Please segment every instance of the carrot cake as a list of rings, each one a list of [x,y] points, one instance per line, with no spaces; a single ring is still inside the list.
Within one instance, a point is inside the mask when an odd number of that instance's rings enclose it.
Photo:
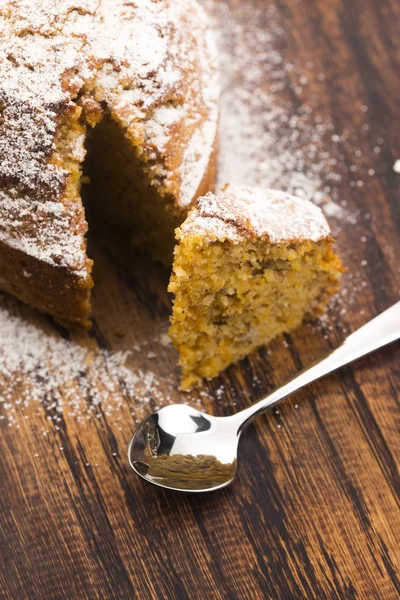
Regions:
[[[319,316],[325,309],[328,299],[337,288],[342,266],[333,249],[333,241],[329,226],[321,210],[310,202],[280,191],[229,187],[218,196],[210,193],[200,198],[176,233],[178,244],[175,249],[174,263],[169,289],[175,296],[171,320],[170,335],[179,353],[183,377],[182,388],[187,389],[198,383],[201,379],[214,377],[229,365],[280,334],[299,326],[304,319]]]
[[[218,89],[214,46],[203,9],[193,0],[4,0],[0,7],[0,287],[65,324],[87,324],[90,311],[91,261],[87,256],[85,236],[87,224],[81,196],[83,162],[90,180],[89,205],[99,218],[127,229],[134,245],[140,244],[165,263],[172,260],[175,227],[182,223],[194,199],[212,189],[215,172],[215,146],[218,117]]]

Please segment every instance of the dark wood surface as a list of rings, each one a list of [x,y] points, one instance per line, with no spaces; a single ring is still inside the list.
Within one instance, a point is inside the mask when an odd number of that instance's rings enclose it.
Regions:
[[[161,402],[158,397],[137,406],[120,385],[122,424],[117,425],[97,406],[98,418],[79,423],[65,412],[55,428],[44,405],[16,406],[17,429],[0,420],[0,597],[9,600],[173,598],[226,599],[337,599],[394,600],[400,597],[400,526],[399,493],[400,426],[399,409],[400,378],[399,345],[395,344],[311,386],[282,405],[279,416],[271,411],[248,430],[241,443],[239,478],[230,488],[204,497],[165,493],[141,482],[129,470],[125,450],[136,421]],[[333,308],[325,327],[308,325],[228,371],[220,380],[206,385],[208,396],[202,400],[204,408],[222,416],[243,407],[284,381],[343,336],[400,299],[400,177],[391,169],[400,152],[399,84],[400,62],[400,3],[396,0],[273,0],[283,29],[285,58],[304,65],[309,59],[319,64],[327,79],[309,101],[329,115],[339,129],[347,128],[363,152],[355,158],[350,142],[343,149],[347,166],[355,164],[363,176],[368,169],[376,170],[361,188],[349,184],[355,174],[342,172],[341,196],[350,210],[361,212],[355,224],[343,222],[338,239],[339,251],[349,270],[344,283],[351,299]],[[129,275],[114,266],[109,254],[93,245],[96,262],[95,325],[91,334],[73,334],[82,345],[120,350],[146,344],[146,353],[135,353],[131,359],[132,368],[151,368],[167,382],[160,388],[168,401],[183,400],[176,388],[178,376],[175,351],[152,341],[167,324],[170,302],[165,290],[167,275],[155,268],[133,267]],[[42,328],[45,336],[53,328],[57,335],[66,335],[47,320],[9,298],[2,298],[3,307]],[[222,400],[209,401],[222,382],[227,389]],[[229,0],[233,12],[242,11],[245,0]],[[25,394],[20,384],[15,389],[14,402]],[[266,3],[246,0],[247,4],[268,8]],[[373,148],[381,137],[379,155]],[[47,437],[40,434],[43,427],[50,429]],[[318,70],[308,74],[312,84]],[[360,261],[368,261],[360,274]],[[359,107],[368,105],[367,116]],[[265,11],[265,29],[270,25]]]

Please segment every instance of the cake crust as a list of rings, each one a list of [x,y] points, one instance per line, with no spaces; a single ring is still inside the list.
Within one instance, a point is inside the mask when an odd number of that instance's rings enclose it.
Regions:
[[[90,322],[87,316],[90,311],[90,294],[93,284],[92,279],[77,277],[72,270],[62,266],[56,268],[52,265],[23,252],[6,244],[0,240],[0,289],[15,296],[27,304],[43,312],[50,313],[62,325],[67,327],[76,326],[90,327]]]

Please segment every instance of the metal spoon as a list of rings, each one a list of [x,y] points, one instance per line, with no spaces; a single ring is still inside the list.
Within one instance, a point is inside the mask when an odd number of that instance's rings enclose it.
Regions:
[[[400,338],[400,302],[397,303],[349,336],[342,345],[263,399],[237,414],[226,417],[216,417],[208,415],[186,405],[177,404],[168,406],[157,411],[139,425],[130,442],[128,453],[130,465],[134,471],[144,479],[158,486],[169,489],[190,492],[202,492],[220,489],[231,483],[236,475],[238,443],[243,430],[255,417],[290,394],[321,377],[383,346]]]

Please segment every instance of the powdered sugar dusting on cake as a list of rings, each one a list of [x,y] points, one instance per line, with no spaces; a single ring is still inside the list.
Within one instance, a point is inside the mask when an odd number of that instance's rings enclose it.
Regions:
[[[181,227],[182,235],[200,233],[212,241],[222,241],[229,240],[236,243],[249,237],[265,238],[271,243],[287,243],[308,240],[315,242],[330,236],[330,228],[320,208],[308,201],[277,190],[241,187],[242,188],[231,187],[217,195],[210,193],[198,200],[197,206],[190,214],[185,224]]]
[[[97,36],[92,45],[91,50],[95,56],[104,56],[106,67],[100,69],[96,76],[96,97],[107,103],[114,118],[122,124],[138,149],[138,154],[148,161],[145,166],[149,176],[162,193],[173,193],[179,206],[184,208],[191,200],[199,185],[212,152],[217,129],[219,90],[215,45],[205,12],[194,0],[165,0],[161,2],[142,0],[131,5],[122,1],[101,0],[102,21],[105,25],[103,37]],[[111,56],[118,69],[107,68]]]
[[[234,243],[239,243],[243,240],[243,236],[235,223],[216,215],[211,211],[199,211],[197,208],[192,210],[188,217],[181,227],[177,231],[177,236],[179,241],[187,235],[200,235],[209,243],[228,240]]]
[[[68,178],[68,171],[57,151],[57,131],[65,116],[70,115],[73,121],[76,108],[71,101],[82,86],[84,80],[76,74],[85,70],[80,53],[90,25],[85,17],[95,10],[97,3],[88,1],[79,5],[82,11],[82,19],[77,19],[77,3],[69,0],[30,3],[26,0],[7,4],[0,9],[0,33],[2,40],[0,55],[0,105],[2,109],[0,144],[0,240],[50,264],[65,266],[76,271],[77,277],[88,277],[88,265],[85,253],[83,212],[81,203],[61,204]],[[65,35],[63,28],[67,21],[79,21],[76,35]],[[75,151],[84,146],[82,139],[75,147]],[[82,160],[82,152],[75,155],[75,160]],[[81,217],[83,224],[77,225]]]
[[[71,229],[49,218],[36,243],[34,234],[24,234],[24,221],[18,229],[18,213],[30,199],[43,203],[64,201],[71,160],[80,163],[84,160],[83,138],[66,158],[62,130],[63,122],[76,123],[85,128],[85,100],[88,96],[108,111],[123,127],[147,165],[148,175],[161,192],[173,192],[179,205],[181,195],[183,207],[189,202],[190,190],[194,193],[201,177],[198,164],[206,165],[211,152],[216,130],[218,89],[211,34],[205,32],[207,21],[204,12],[194,0],[138,0],[134,3],[123,0],[11,0],[0,5],[0,34],[2,41],[0,52],[0,185],[3,195],[0,201],[0,235],[3,241],[10,240],[31,255],[51,263],[53,259],[55,241],[58,236],[60,249],[70,248],[69,252],[62,251],[61,264],[81,272],[85,269],[85,227]],[[1,204],[6,195],[13,204],[16,217],[10,233],[10,211]],[[65,211],[74,214],[75,223],[84,216],[77,203]]]
[[[180,172],[181,176],[180,203],[184,207],[190,204],[199,187],[215,147],[217,134],[219,115],[219,96],[220,92],[219,79],[219,74],[215,68],[207,67],[204,53],[200,55],[201,62],[200,71],[202,75],[202,84],[200,89],[203,96],[203,100],[208,112],[208,118],[195,131],[184,153]],[[209,29],[204,37],[213,66],[217,63],[217,51],[212,33]],[[207,22],[203,16],[204,27],[207,28]]]
[[[185,151],[183,163],[181,168],[182,180],[180,194],[180,202],[181,206],[187,206],[191,203],[196,192],[201,182],[212,154],[216,138],[218,121],[218,110],[216,106],[210,114],[211,118],[196,130]]]
[[[41,202],[28,197],[12,198],[0,190],[0,240],[7,245],[54,266],[66,266],[73,269],[75,276],[83,279],[87,277],[85,248],[82,233],[74,231],[78,205],[67,205],[53,201]],[[51,222],[51,228],[47,225]]]

